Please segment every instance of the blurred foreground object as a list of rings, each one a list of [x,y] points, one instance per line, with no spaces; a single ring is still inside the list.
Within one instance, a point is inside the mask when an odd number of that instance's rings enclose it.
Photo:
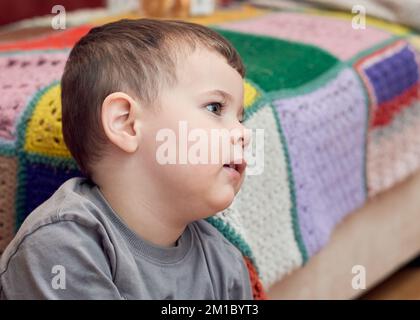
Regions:
[[[143,0],[140,5],[144,14],[148,16],[157,17],[183,17],[201,15],[211,15],[215,11],[216,1],[214,0]]]
[[[91,8],[99,8],[104,7],[104,0],[62,0],[58,1],[52,0],[39,0],[35,1],[19,0],[15,0],[13,1],[0,1],[0,26],[5,25],[25,19],[52,14],[51,13],[53,6],[58,4],[64,6],[67,12],[83,9]]]

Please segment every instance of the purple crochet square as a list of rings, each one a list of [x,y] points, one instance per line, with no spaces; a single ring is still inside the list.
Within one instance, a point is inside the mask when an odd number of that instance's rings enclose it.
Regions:
[[[0,109],[0,141],[9,142],[15,142],[17,134],[16,129],[20,116],[26,108],[36,92],[53,82],[60,79],[62,75],[68,54],[68,49],[67,51],[14,53],[4,55],[0,55],[0,88],[1,92]]]
[[[296,205],[301,233],[309,256],[313,255],[326,244],[334,227],[344,216],[362,205],[366,198],[365,190],[364,163],[365,135],[367,107],[362,87],[355,73],[349,69],[344,69],[333,79],[311,93],[299,95],[296,91],[296,97],[280,99],[274,102],[285,138],[293,174],[296,200]]]

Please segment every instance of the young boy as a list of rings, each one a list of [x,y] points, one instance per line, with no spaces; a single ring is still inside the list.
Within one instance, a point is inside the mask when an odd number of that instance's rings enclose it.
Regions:
[[[71,52],[62,79],[62,119],[64,140],[86,178],[73,178],[65,182],[50,198],[31,213],[2,256],[0,267],[0,295],[2,299],[253,299],[249,275],[240,252],[204,219],[221,211],[230,205],[243,182],[245,166],[241,152],[249,142],[243,126],[243,84],[244,68],[238,53],[224,38],[206,27],[184,22],[142,19],[138,20],[123,20],[93,29],[77,43]],[[211,130],[227,130],[238,133],[229,136],[227,145],[220,149],[209,148],[210,152],[219,151],[230,156],[207,162],[185,161],[185,152],[192,143],[180,134],[186,124],[188,133],[200,130],[210,136]],[[166,141],[167,145],[177,145],[176,164],[170,164],[160,161],[171,149],[162,152],[162,139],[169,130],[177,140]]]

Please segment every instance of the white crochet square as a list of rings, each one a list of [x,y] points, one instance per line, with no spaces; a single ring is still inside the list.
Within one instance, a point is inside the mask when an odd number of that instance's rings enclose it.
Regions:
[[[266,105],[253,114],[251,118],[245,122],[245,126],[250,129],[264,128],[264,172],[260,175],[250,175],[246,176],[243,186],[230,207],[225,212],[225,216],[218,216],[232,226],[237,233],[241,236],[250,247],[255,258],[263,286],[267,288],[292,270],[302,265],[302,257],[295,238],[291,214],[291,198],[290,194],[286,161],[273,110],[269,105]]]

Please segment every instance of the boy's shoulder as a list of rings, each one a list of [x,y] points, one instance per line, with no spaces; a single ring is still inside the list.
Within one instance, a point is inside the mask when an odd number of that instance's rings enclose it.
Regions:
[[[206,263],[212,275],[215,279],[219,279],[219,283],[229,283],[229,299],[253,299],[249,272],[243,255],[239,249],[231,242],[214,226],[206,220],[195,221],[193,225],[197,232],[197,236],[205,253]]]
[[[18,251],[19,247],[24,243],[29,246],[36,244],[41,245],[45,242],[53,243],[52,239],[55,237],[63,239],[77,235],[71,234],[83,230],[96,230],[91,233],[97,233],[98,227],[101,224],[99,220],[99,210],[91,200],[90,190],[94,185],[85,178],[75,177],[66,181],[55,191],[53,195],[41,204],[30,213],[20,227],[18,231],[1,256],[0,272],[6,267],[5,262]],[[34,244],[27,243],[28,238],[38,240],[33,242]]]
[[[191,224],[195,230],[198,237],[202,245],[208,248],[211,252],[216,253],[223,256],[223,258],[239,260],[243,260],[243,256],[239,249],[230,242],[222,233],[222,232],[215,227],[208,221],[204,219],[196,221]]]
[[[98,207],[96,206],[94,192],[95,184],[86,178],[79,177],[75,177],[67,180],[47,199],[32,211],[26,218],[20,227],[16,237],[24,236],[43,226],[63,221],[73,220],[81,224],[89,224],[97,220]]]
[[[91,188],[83,178],[72,178],[64,183],[53,195],[33,211],[28,216],[13,239],[9,244],[0,259],[0,299],[83,299],[83,294],[91,298],[96,296],[115,299],[120,297],[112,281],[115,260],[112,245],[95,202],[90,200],[89,191],[82,188]],[[67,284],[72,290],[56,290],[53,279],[58,272],[61,276],[67,272],[71,275],[73,285]],[[90,289],[85,288],[86,279],[90,280]]]

